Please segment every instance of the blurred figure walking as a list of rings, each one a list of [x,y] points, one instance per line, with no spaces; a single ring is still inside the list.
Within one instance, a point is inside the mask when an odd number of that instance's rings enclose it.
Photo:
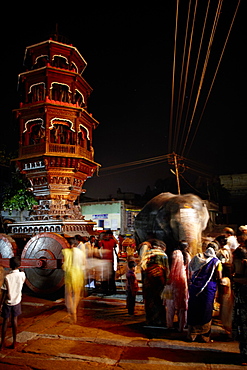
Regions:
[[[85,255],[81,249],[77,247],[78,241],[74,238],[70,238],[68,241],[70,245],[70,248],[64,248],[62,251],[64,259],[63,265],[62,267],[65,273],[65,304],[67,308],[68,312],[71,317],[73,323],[76,323],[77,319],[77,308],[82,295],[83,294],[85,277]]]

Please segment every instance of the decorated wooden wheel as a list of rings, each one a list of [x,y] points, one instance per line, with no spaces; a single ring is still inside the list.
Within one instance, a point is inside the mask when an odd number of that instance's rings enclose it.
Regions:
[[[61,235],[53,233],[45,232],[36,235],[30,239],[24,248],[21,256],[22,262],[26,276],[26,283],[30,289],[37,293],[48,294],[55,292],[64,284],[64,273],[62,269],[62,250],[69,247],[67,240]]]
[[[17,248],[16,241],[15,243],[14,239],[9,236],[5,234],[0,234],[0,258],[6,258],[8,259],[12,257],[16,254]],[[7,266],[5,267],[10,267],[8,266]]]

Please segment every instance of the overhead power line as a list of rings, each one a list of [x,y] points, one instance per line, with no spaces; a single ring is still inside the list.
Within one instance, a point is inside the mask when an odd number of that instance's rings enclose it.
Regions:
[[[202,176],[208,177],[212,177],[212,170],[207,166],[190,159],[177,155],[174,153],[169,154],[148,158],[141,160],[119,164],[111,166],[106,167],[102,167],[99,172],[100,172],[100,176],[104,176],[115,175],[124,172],[135,170],[146,167],[150,166],[154,166],[163,163],[168,162],[168,166],[174,166],[174,159],[176,155],[177,165],[179,168],[179,175],[181,172],[181,168],[183,171],[187,170],[198,174]]]
[[[145,163],[156,162],[162,162],[166,161],[169,157],[168,153],[167,155],[164,155],[150,158],[136,161],[132,162],[125,163],[111,166],[102,168],[101,171],[107,171],[121,168],[125,167],[136,166],[141,165]]]
[[[227,35],[223,47],[215,70],[210,78],[208,72],[209,63],[212,59],[217,62],[217,56],[215,55],[213,47],[219,26],[219,22],[222,12],[223,0],[202,2],[188,0],[187,17],[184,32],[181,30],[184,13],[184,3],[177,0],[176,5],[174,44],[171,95],[171,100],[169,130],[168,147],[168,151],[188,156],[196,135],[218,72],[219,68],[239,7],[241,0],[238,0],[236,7],[233,13],[231,21],[224,31]],[[181,40],[183,43],[182,56],[178,53]],[[210,88],[206,92],[206,81]],[[184,36],[184,41],[179,39]]]
[[[215,34],[219,19],[220,12],[221,10],[222,2],[219,1],[218,6],[216,10],[215,16],[207,48],[207,51],[205,59],[203,65],[202,73],[200,79],[199,85],[197,91],[194,105],[190,120],[189,126],[182,151],[181,154],[183,155],[185,151],[191,130],[193,122],[197,108],[199,100],[205,77],[206,72],[208,65],[210,55]]]
[[[195,139],[195,137],[203,115],[211,92],[217,75],[224,52],[233,26],[237,13],[240,4],[240,0],[239,0],[229,29],[220,57],[215,73],[213,79],[204,105],[200,116],[198,122],[196,129],[187,152],[189,152],[193,143]]]
[[[172,150],[172,146],[173,126],[173,121],[174,101],[175,81],[176,60],[176,44],[177,40],[178,20],[178,16],[179,0],[177,0],[176,5],[176,13],[175,32],[174,48],[173,53],[173,61],[172,80],[172,85],[171,98],[170,117],[169,128],[168,147],[168,151],[171,152]]]

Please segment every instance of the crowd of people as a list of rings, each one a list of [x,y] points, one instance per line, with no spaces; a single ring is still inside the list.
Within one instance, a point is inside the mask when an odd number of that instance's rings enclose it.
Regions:
[[[166,255],[166,244],[162,241],[152,237],[138,246],[138,258],[134,257],[132,252],[127,255],[126,284],[126,305],[129,315],[134,315],[136,297],[139,287],[136,272],[137,263],[141,274],[142,290],[147,326],[165,326],[169,330],[176,330],[181,333],[187,328],[187,340],[192,342],[196,340],[204,342],[211,342],[211,328],[214,309],[219,309],[219,317],[229,340],[238,340],[243,364],[247,364],[247,225],[239,228],[241,235],[238,239],[231,228],[225,228],[221,234],[214,238],[205,242],[201,252],[193,256],[190,253],[190,245],[185,241],[179,241],[176,247],[170,255]],[[123,250],[129,249],[134,252],[133,239],[116,239],[111,230],[107,230],[98,237],[92,236],[88,238],[78,235],[68,239],[68,248],[63,248],[63,266],[65,281],[65,303],[72,322],[76,323],[78,305],[86,287],[95,288],[97,280],[101,282],[101,292],[107,295],[116,293],[116,281],[115,274],[117,270],[119,256]],[[2,338],[0,348],[3,344],[8,320],[12,317],[13,341],[13,347],[15,345],[17,325],[17,317],[20,313],[21,290],[25,280],[24,272],[19,274],[20,261],[10,259],[12,272],[6,276],[2,288],[3,293],[0,304],[4,320],[2,328]]]
[[[190,255],[190,245],[185,241],[180,241],[170,256],[166,256],[166,245],[159,240],[151,239],[140,245],[140,263],[142,278],[144,304],[147,324],[156,326],[165,325],[168,329],[182,332],[187,328],[187,341],[195,341],[208,342],[212,341],[210,336],[213,314],[214,310],[219,310],[219,316],[226,333],[226,340],[238,340],[243,365],[247,365],[247,226],[240,226],[241,235],[238,239],[231,228],[225,228],[222,233],[213,240],[207,241],[202,249],[204,251],[193,256]],[[175,328],[175,314],[178,327]]]

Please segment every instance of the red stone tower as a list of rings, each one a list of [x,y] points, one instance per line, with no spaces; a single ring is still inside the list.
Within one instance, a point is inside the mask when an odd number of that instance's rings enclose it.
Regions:
[[[30,221],[37,223],[38,231],[62,231],[62,227],[55,229],[44,225],[49,221],[69,221],[83,219],[78,207],[73,204],[83,190],[83,185],[86,179],[92,176],[99,166],[94,160],[94,153],[92,143],[92,132],[99,124],[87,110],[87,103],[92,89],[82,76],[87,64],[77,49],[73,46],[50,39],[26,48],[24,63],[27,70],[19,75],[19,89],[21,100],[20,107],[16,109],[20,130],[19,155],[17,159],[17,164],[21,172],[25,174],[32,184],[34,194],[39,204],[30,216]],[[18,228],[13,225],[12,232],[16,232]]]

